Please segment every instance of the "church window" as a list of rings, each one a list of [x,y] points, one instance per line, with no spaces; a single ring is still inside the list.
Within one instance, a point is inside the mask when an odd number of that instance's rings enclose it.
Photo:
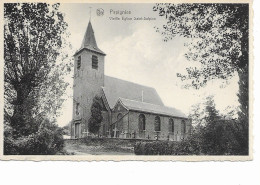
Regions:
[[[169,121],[169,132],[172,132],[173,134],[174,130],[174,122],[172,118],[170,118]]]
[[[184,134],[186,133],[186,124],[184,120],[182,120],[181,125],[181,133]]]
[[[92,68],[94,69],[98,69],[98,57],[94,55],[92,55]]]
[[[119,132],[122,131],[123,123],[123,118],[122,120],[123,116],[120,112],[117,116],[117,122],[115,126],[116,127],[115,132],[116,130],[116,135],[117,139],[119,136]]]
[[[120,120],[122,118],[122,114],[120,112],[117,117],[117,120]]]
[[[79,115],[79,105],[81,104],[77,103],[76,106],[76,115]]]
[[[157,116],[155,118],[155,123],[154,124],[156,133],[157,132],[161,131],[161,123],[160,118],[161,117]]]
[[[146,127],[145,122],[145,118],[144,114],[140,114],[139,117],[139,131],[145,131],[145,125]]]
[[[80,69],[81,65],[81,56],[78,56],[77,65],[77,69]]]

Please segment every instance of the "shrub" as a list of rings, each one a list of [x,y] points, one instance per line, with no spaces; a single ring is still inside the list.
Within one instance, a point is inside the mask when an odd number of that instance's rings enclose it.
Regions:
[[[4,147],[4,154],[7,155],[53,155],[63,150],[64,142],[62,137],[63,133],[62,129],[60,128],[55,124],[49,122],[49,120],[44,120],[41,125],[38,131],[28,136],[25,136],[13,139],[11,132],[12,132],[11,129],[6,128],[5,132]]]
[[[145,141],[141,142],[137,142],[134,147],[134,151],[136,155],[242,155],[237,151],[238,145],[237,140],[232,140],[233,136],[231,132],[226,127],[223,132],[223,136],[221,135],[215,140],[218,142],[213,142],[205,136],[205,131],[201,132],[195,132],[188,138],[179,142],[165,141],[157,141],[147,142]],[[226,126],[231,126],[227,124]]]
[[[18,154],[17,149],[17,145],[13,137],[13,131],[12,127],[8,124],[4,124],[4,154]]]
[[[150,142],[137,142],[134,147],[134,153],[137,155],[170,155],[174,154],[176,150],[175,150],[177,143],[170,142],[166,141],[154,141]]]
[[[137,142],[134,147],[134,153],[137,155],[198,155],[202,154],[200,144],[198,139],[198,135],[194,135],[194,136],[180,142],[166,141],[158,141],[144,142],[146,141],[141,142]]]

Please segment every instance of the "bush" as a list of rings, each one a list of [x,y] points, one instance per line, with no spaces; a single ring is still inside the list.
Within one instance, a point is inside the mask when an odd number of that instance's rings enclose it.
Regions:
[[[4,149],[4,155],[54,155],[63,150],[64,145],[63,136],[62,138],[63,132],[64,131],[55,124],[51,123],[47,120],[45,120],[41,125],[38,131],[28,136],[19,137],[14,139],[12,133],[12,129],[7,127],[5,127]]]
[[[17,145],[13,137],[13,131],[12,127],[8,124],[4,124],[4,152],[5,156],[7,154],[11,154],[13,155],[18,154],[17,149]]]
[[[178,145],[180,145],[176,142],[162,141],[154,141],[150,142],[137,142],[134,147],[134,153],[137,155],[178,155],[177,151],[178,149]]]
[[[193,133],[190,137],[186,139],[179,142],[173,141],[154,141],[148,142],[140,141],[142,142],[137,142],[134,147],[134,151],[136,155],[199,155],[204,154],[200,151],[202,151],[201,146],[201,141],[200,134],[196,133]]]

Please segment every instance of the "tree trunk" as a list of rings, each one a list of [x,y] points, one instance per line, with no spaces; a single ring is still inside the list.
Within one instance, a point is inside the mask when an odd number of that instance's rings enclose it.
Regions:
[[[11,118],[11,125],[13,129],[14,127],[15,132],[14,132],[17,137],[22,135],[26,135],[27,131],[26,126],[25,114],[28,110],[26,109],[28,108],[25,103],[26,102],[26,98],[28,98],[29,94],[29,89],[24,86],[26,85],[19,85],[16,89],[16,99],[14,103],[14,110],[13,115]]]
[[[247,155],[248,155],[249,139],[249,89],[249,77],[248,68],[246,65],[245,69],[241,70],[238,72],[239,80],[239,87],[238,100],[240,104],[240,110],[238,114],[238,130],[236,134],[235,134],[239,143],[241,148],[240,149],[242,154]]]

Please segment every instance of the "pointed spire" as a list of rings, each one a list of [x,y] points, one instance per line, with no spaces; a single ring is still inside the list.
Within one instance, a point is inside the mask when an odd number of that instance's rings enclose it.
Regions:
[[[75,55],[79,52],[83,50],[83,49],[87,49],[101,54],[103,55],[107,55],[105,53],[98,48],[95,37],[92,25],[90,19],[89,21],[86,32],[85,33],[81,46],[81,48],[77,51],[76,51]]]
[[[91,22],[89,21],[87,29],[85,34],[84,37],[81,47],[81,48],[92,47],[95,49],[99,48],[97,46],[97,44],[95,38],[94,33]]]

